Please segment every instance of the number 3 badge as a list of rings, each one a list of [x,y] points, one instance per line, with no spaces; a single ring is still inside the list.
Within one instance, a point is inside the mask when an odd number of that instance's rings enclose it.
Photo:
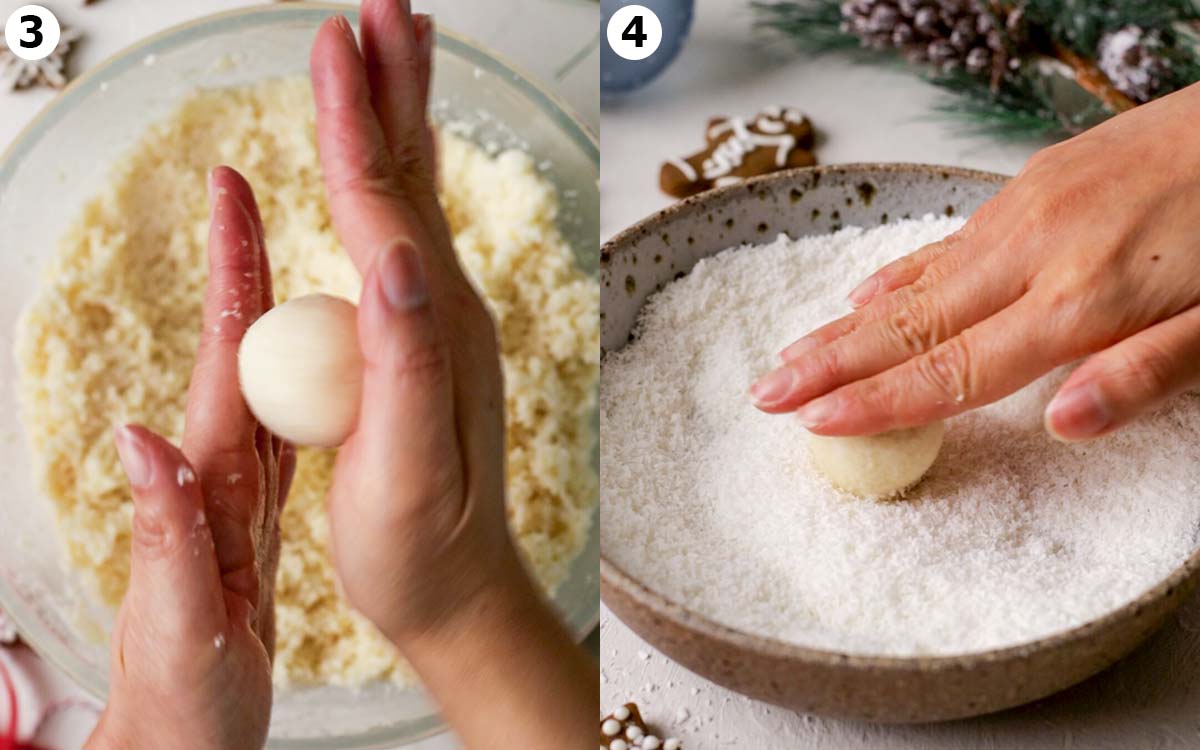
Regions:
[[[5,42],[14,55],[28,61],[42,60],[52,54],[60,42],[61,28],[58,20],[52,12],[44,7],[36,5],[26,5],[18,8],[9,16],[4,29]]]

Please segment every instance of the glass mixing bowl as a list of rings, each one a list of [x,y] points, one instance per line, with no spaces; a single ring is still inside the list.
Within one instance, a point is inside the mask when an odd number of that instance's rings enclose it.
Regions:
[[[0,160],[0,333],[10,351],[13,328],[65,226],[76,217],[82,204],[102,187],[111,164],[131,147],[148,125],[166,115],[180,98],[196,88],[238,85],[273,77],[306,73],[310,44],[320,21],[337,12],[357,23],[356,9],[340,5],[294,3],[235,11],[204,18],[146,39],[79,78],[26,128]],[[0,359],[0,486],[0,603],[32,646],[100,701],[107,694],[107,629],[113,614],[93,603],[64,561],[50,507],[36,486],[16,406],[17,367],[12,355]],[[476,44],[439,30],[433,98],[436,118],[460,124],[459,131],[486,147],[516,147],[529,152],[558,191],[561,207],[559,222],[583,269],[594,275],[598,272],[599,156],[596,140],[557,100]],[[277,691],[269,747],[295,750],[388,748],[438,733],[445,728],[425,694],[387,684],[374,684],[355,690],[328,686]],[[568,625],[582,640],[598,621],[599,511],[595,511],[590,539],[554,598]]]

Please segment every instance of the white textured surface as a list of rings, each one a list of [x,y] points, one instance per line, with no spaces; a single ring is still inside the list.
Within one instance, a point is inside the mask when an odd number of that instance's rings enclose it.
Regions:
[[[745,749],[760,750],[1041,750],[1084,748],[1091,750],[1200,748],[1200,598],[1193,597],[1174,620],[1137,652],[1100,676],[1041,702],[988,717],[930,726],[895,727],[802,716],[739,696],[691,674],[651,648],[606,610],[602,608],[602,709],[630,700],[640,702],[649,721],[680,734],[689,750]],[[754,42],[749,29],[751,17],[743,0],[699,0],[693,34],[678,60],[658,81],[628,100],[603,103],[602,230],[605,238],[671,202],[657,190],[657,167],[664,157],[690,153],[700,141],[707,117],[718,113],[750,114],[766,103],[793,104],[805,109],[822,132],[817,154],[823,163],[878,160],[932,162],[1015,173],[1039,144],[998,144],[986,138],[963,138],[928,114],[935,91],[900,72],[831,59],[814,61],[770,52]]]
[[[601,395],[602,546],[619,568],[718,623],[800,645],[868,655],[961,654],[1032,641],[1083,624],[1135,598],[1177,568],[1196,545],[1200,500],[1200,396],[1187,394],[1110,436],[1083,445],[1052,440],[1042,427],[1042,410],[1067,374],[1062,367],[1006,398],[947,420],[944,449],[923,480],[898,501],[862,500],[836,490],[816,471],[805,447],[809,434],[796,418],[759,412],[745,393],[748,382],[778,363],[777,353],[794,339],[849,310],[843,294],[873,270],[958,228],[964,220],[929,216],[866,230],[851,226],[836,233],[731,250],[700,261],[689,273],[646,300],[633,342],[603,360]]]
[[[632,700],[638,703],[647,722],[656,729],[681,737],[687,750],[1180,750],[1200,748],[1200,599],[1192,598],[1168,625],[1139,650],[1106,672],[1061,693],[1023,707],[980,718],[930,725],[890,726],[801,715],[741,696],[691,674],[640,640],[607,610],[602,611],[601,632],[604,655],[601,683],[602,711]]]

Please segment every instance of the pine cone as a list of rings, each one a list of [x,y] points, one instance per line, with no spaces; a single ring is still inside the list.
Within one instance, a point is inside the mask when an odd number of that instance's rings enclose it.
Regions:
[[[842,30],[858,37],[863,45],[877,49],[898,49],[912,62],[933,64],[944,73],[961,68],[972,74],[989,76],[994,87],[1013,69],[1019,66],[1019,56],[1027,42],[1027,30],[1022,9],[996,0],[847,0],[841,6]]]
[[[1146,30],[1134,25],[1129,25],[1104,35],[1100,40],[1097,52],[1097,65],[1117,89],[1138,103],[1145,103],[1161,93],[1169,74],[1169,63],[1162,53],[1171,43],[1160,30]]]

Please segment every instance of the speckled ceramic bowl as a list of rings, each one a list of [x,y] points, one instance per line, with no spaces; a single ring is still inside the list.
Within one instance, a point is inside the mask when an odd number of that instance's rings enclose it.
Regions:
[[[949,657],[868,657],[802,647],[726,628],[656,593],[653,581],[637,581],[601,554],[601,592],[607,606],[652,645],[692,671],[740,693],[802,712],[884,722],[915,722],[945,720],[986,713],[1028,702],[1065,688],[1109,666],[1147,638],[1193,590],[1200,579],[1200,549],[1169,576],[1131,603],[1083,625],[1033,642],[985,652]],[[622,232],[602,248],[602,347],[606,352],[624,347],[646,296],[690,270],[699,259],[742,243],[762,243],[782,231],[794,237],[831,232],[845,225],[872,226],[931,213],[968,215],[999,190],[1006,178],[1001,175],[936,166],[888,164],[821,167],[780,173],[703,194],[681,202]]]

